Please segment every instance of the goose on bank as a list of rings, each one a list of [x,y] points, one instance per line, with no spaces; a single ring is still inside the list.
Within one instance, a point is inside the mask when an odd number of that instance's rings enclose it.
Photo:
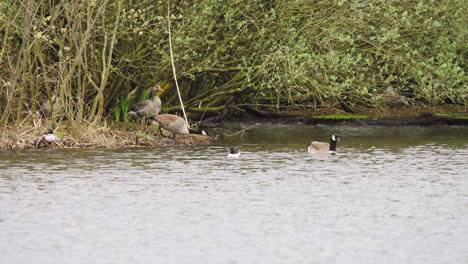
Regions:
[[[49,100],[47,97],[42,103],[38,105],[38,108],[34,114],[39,118],[49,119],[51,118],[53,113],[52,108],[52,104],[54,107],[54,111],[58,113],[59,111],[59,104],[56,96],[52,95]],[[32,112],[29,104],[25,104],[26,109],[25,110],[20,113],[27,114],[33,114],[33,112]]]
[[[336,149],[337,141],[341,141],[340,140],[339,136],[333,134],[330,139],[330,143],[313,141],[308,143],[308,153],[313,153],[311,154],[320,153],[328,153],[333,155],[336,154]]]
[[[150,118],[156,116],[160,112],[161,106],[161,101],[159,97],[158,96],[158,92],[163,91],[163,89],[158,85],[157,85],[153,87],[152,92],[152,99],[141,101],[131,106],[127,114],[135,116],[140,117],[142,126],[145,120],[145,119]]]
[[[384,93],[382,98],[385,103],[389,106],[394,108],[398,108],[406,106],[409,106],[409,104],[408,100],[404,97],[400,95],[395,91],[393,87],[389,86],[390,87],[387,87]]]
[[[229,150],[228,157],[233,158],[237,158],[241,156],[241,155],[240,151],[238,147],[230,147]]]
[[[49,119],[51,118],[53,113],[52,108],[52,103],[54,107],[54,110],[57,110],[59,107],[58,98],[54,95],[52,95],[49,101],[47,98],[40,106],[40,108],[38,112],[39,116],[45,118]]]
[[[161,114],[163,115],[159,115],[149,118],[153,120],[155,120],[158,124],[159,122],[159,128],[162,136],[163,135],[161,129],[162,128],[173,133],[173,137],[175,138],[176,134],[186,135],[191,134],[197,134],[208,135],[206,131],[202,130],[198,131],[199,130],[194,130],[189,128],[189,124],[181,117],[176,115],[168,114]]]

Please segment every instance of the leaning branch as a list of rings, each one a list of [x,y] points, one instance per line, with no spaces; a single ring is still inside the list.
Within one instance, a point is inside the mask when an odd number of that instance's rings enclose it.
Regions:
[[[168,0],[168,12],[167,16],[168,22],[168,31],[169,45],[171,61],[173,73],[174,78],[177,90],[180,103],[183,114],[186,121],[188,124],[188,121],[184,106],[179,87],[178,83],[177,78],[174,60],[172,44],[171,37],[171,29],[170,24],[171,26],[170,19],[170,0]]]

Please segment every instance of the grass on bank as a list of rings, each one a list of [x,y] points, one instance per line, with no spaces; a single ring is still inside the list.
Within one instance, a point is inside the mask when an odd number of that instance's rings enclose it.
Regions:
[[[312,118],[317,119],[321,119],[342,120],[353,120],[359,119],[380,118],[393,118],[400,117],[402,116],[394,115],[353,115],[333,114],[329,114],[331,115],[326,115],[312,116]],[[437,113],[433,115],[436,117],[446,118],[463,119],[468,119],[468,115],[461,114],[445,113]],[[418,116],[421,114],[419,113],[415,113],[415,114],[411,116]]]
[[[461,114],[445,113],[438,113],[433,115],[436,115],[434,116],[446,118],[465,119],[468,119],[468,114]]]

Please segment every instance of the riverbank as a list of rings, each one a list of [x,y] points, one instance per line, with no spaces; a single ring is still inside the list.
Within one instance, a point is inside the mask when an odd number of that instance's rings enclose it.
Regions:
[[[0,149],[33,149],[56,148],[93,148],[148,147],[179,146],[188,146],[209,144],[215,140],[215,137],[199,135],[178,135],[174,138],[160,135],[156,126],[150,126],[140,129],[136,123],[114,123],[110,125],[104,124],[99,126],[64,123],[54,128],[57,140],[53,143],[48,143],[42,140],[42,136],[51,126],[46,123],[42,124],[30,125],[18,124],[20,125],[6,125],[1,128]]]
[[[69,122],[63,122],[58,125],[51,125],[47,120],[35,120],[35,122],[25,122],[17,124],[5,125],[0,130],[0,149],[28,149],[51,148],[99,148],[185,146],[204,145],[213,143],[217,140],[218,136],[186,135],[179,135],[175,138],[160,135],[156,126],[149,126],[140,129],[138,122],[105,122],[99,125],[81,124]],[[396,109],[388,108],[370,109],[351,114],[336,108],[323,108],[316,109],[296,109],[290,108],[284,111],[260,110],[246,109],[228,118],[214,118],[203,120],[201,126],[208,129],[226,126],[236,123],[251,124],[295,124],[318,125],[322,124],[335,125],[349,125],[364,126],[368,125],[389,126],[406,126],[459,125],[464,126],[468,125],[468,114],[464,108],[444,107],[433,108],[429,110],[425,108],[406,108]],[[41,140],[41,136],[50,128],[54,128],[57,138],[56,143],[47,143]]]
[[[427,108],[405,108],[395,109],[391,108],[367,109],[354,113],[348,113],[336,108],[304,109],[291,109],[280,111],[263,111],[255,109],[246,109],[241,113],[229,119],[220,119],[214,118],[204,121],[203,125],[210,127],[222,126],[227,123],[261,123],[284,124],[290,124],[299,123],[311,125],[327,124],[332,125],[368,125],[391,126],[401,126],[418,125],[422,126],[441,125],[468,125],[468,113],[464,107],[457,108],[448,106],[429,109]]]

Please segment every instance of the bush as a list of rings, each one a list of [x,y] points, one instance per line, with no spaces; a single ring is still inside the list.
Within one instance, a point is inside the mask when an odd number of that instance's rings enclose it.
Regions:
[[[234,106],[264,104],[279,106],[297,104],[345,103],[349,105],[378,106],[386,89],[390,87],[416,104],[437,105],[447,103],[465,105],[468,93],[466,71],[467,29],[465,0],[429,1],[278,1],[240,1],[207,0],[203,1],[180,1],[169,9],[175,62],[184,101],[191,112],[204,112],[218,114]],[[3,0],[0,7],[2,49],[0,55],[1,75],[0,107],[3,121],[19,120],[25,107],[35,112],[42,102],[56,95],[62,110],[54,115],[57,122],[63,119],[97,122],[118,107],[118,98],[126,98],[135,91],[134,101],[140,97],[146,89],[157,82],[166,87],[163,97],[165,112],[178,111],[179,102],[172,84],[173,78],[169,54],[167,1],[125,1],[121,0],[99,1],[28,1]]]

